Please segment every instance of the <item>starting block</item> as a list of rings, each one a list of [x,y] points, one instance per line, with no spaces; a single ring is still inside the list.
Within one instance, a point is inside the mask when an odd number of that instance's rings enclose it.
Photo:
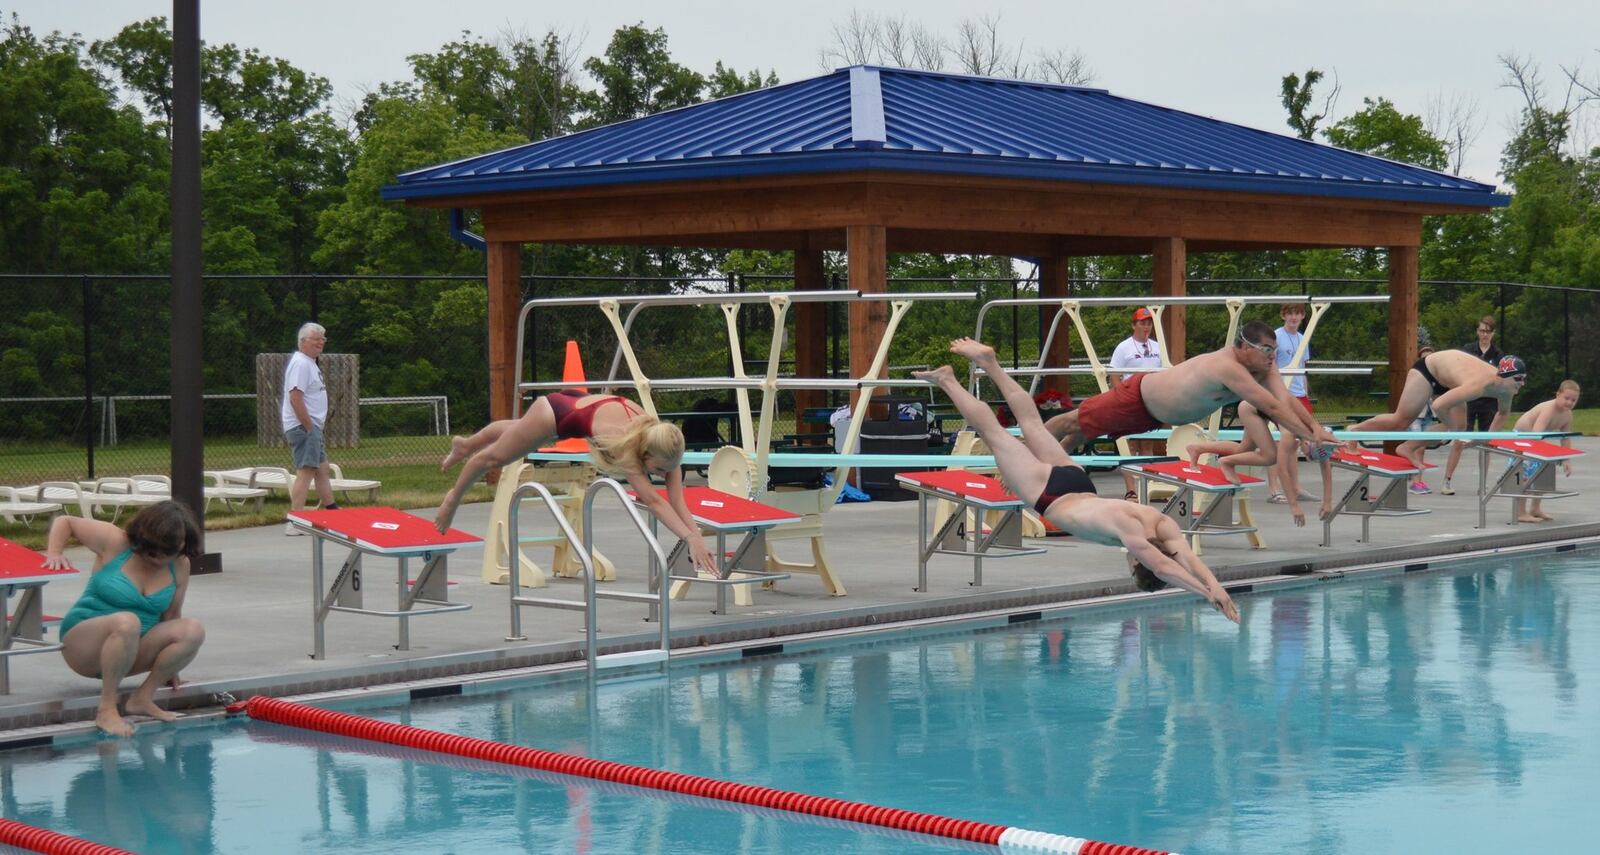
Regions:
[[[1264,483],[1262,478],[1240,474],[1240,484],[1231,483],[1220,468],[1208,465],[1177,461],[1160,463],[1129,464],[1121,468],[1136,479],[1139,503],[1150,505],[1149,489],[1152,482],[1171,486],[1175,490],[1162,508],[1162,512],[1177,522],[1193,545],[1197,537],[1205,535],[1240,534],[1253,535],[1258,530],[1250,523],[1234,523],[1234,497],[1250,487]],[[1204,496],[1208,501],[1196,502],[1198,496]]]
[[[1335,467],[1355,472],[1357,477],[1330,513],[1322,519],[1324,536],[1320,546],[1331,547],[1331,529],[1334,519],[1343,514],[1360,517],[1363,528],[1358,542],[1369,542],[1369,521],[1375,517],[1400,517],[1430,513],[1427,509],[1408,508],[1406,483],[1422,470],[1407,458],[1364,449],[1355,453],[1339,448],[1329,459]],[[1388,484],[1380,489],[1371,484],[1374,477],[1388,479]]]
[[[43,587],[51,581],[77,575],[77,569],[45,569],[43,555],[0,537],[0,587],[5,592],[0,601],[0,694],[9,694],[9,662],[11,656],[53,652],[62,648],[59,642],[52,644],[44,641],[44,624],[60,620],[43,614],[41,595]],[[9,600],[14,593],[21,593],[15,614],[8,614]]]
[[[312,537],[313,629],[313,659],[325,660],[325,622],[330,611],[390,617],[399,620],[398,650],[409,650],[409,617],[468,610],[471,604],[448,602],[446,556],[457,549],[483,542],[478,537],[453,529],[441,535],[429,521],[391,507],[360,507],[331,510],[290,512],[286,520]],[[394,610],[367,609],[363,604],[361,565],[364,554],[398,559],[398,608]],[[350,550],[330,589],[324,587],[324,546],[330,543]],[[425,564],[413,582],[408,573],[408,558],[420,557]],[[426,604],[427,608],[415,609],[417,603]]]
[[[749,586],[756,584],[768,585],[779,580],[790,578],[790,573],[766,571],[766,532],[774,527],[800,521],[800,515],[707,487],[693,486],[684,488],[685,501],[694,520],[704,530],[716,535],[713,551],[718,567],[717,576],[700,575],[691,564],[687,542],[681,540],[667,556],[667,574],[671,582],[671,596],[675,599],[685,598],[690,582],[704,582],[716,586],[716,605],[713,614],[727,614],[726,593],[729,586],[734,588],[736,605],[745,606],[754,605]],[[731,553],[727,548],[728,535],[742,533],[743,537]],[[659,520],[651,516],[652,536],[659,532]],[[660,491],[665,498],[666,489]]]
[[[953,470],[898,473],[895,480],[918,495],[919,550],[918,555],[918,583],[914,590],[925,593],[928,589],[927,562],[932,553],[969,556],[973,557],[973,586],[982,586],[983,558],[1008,558],[1045,553],[1043,548],[1022,548],[1021,541],[1025,504],[1020,498],[1007,492],[1001,482],[991,477],[957,469]],[[947,515],[930,538],[927,510],[929,499],[956,504],[956,511]],[[989,512],[998,512],[998,519],[988,522]]]
[[[1558,491],[1555,486],[1555,463],[1581,456],[1586,452],[1565,446],[1536,439],[1495,439],[1478,445],[1480,467],[1479,490],[1479,528],[1487,528],[1487,507],[1490,500],[1499,497],[1518,499],[1559,499],[1579,495],[1574,491]],[[1488,476],[1490,459],[1497,456],[1506,458],[1505,469],[1490,487]],[[1518,524],[1514,501],[1509,524]]]

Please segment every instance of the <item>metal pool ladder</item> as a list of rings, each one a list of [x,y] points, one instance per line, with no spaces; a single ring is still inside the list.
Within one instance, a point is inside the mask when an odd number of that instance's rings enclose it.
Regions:
[[[582,566],[584,596],[582,600],[522,595],[520,588],[520,562],[512,560],[509,574],[510,630],[507,641],[527,641],[521,629],[521,607],[532,606],[584,612],[586,668],[592,681],[599,669],[658,663],[665,670],[670,651],[670,590],[657,569],[668,566],[663,550],[620,483],[610,478],[598,478],[585,490],[582,507],[584,536],[580,539],[572,529],[555,498],[543,484],[532,482],[521,485],[513,495],[508,514],[509,543],[519,544],[519,510],[522,499],[537,493],[574,550]],[[651,592],[598,591],[591,557],[593,548],[593,504],[598,494],[609,489],[618,496],[627,514],[653,554],[648,573]],[[659,619],[659,647],[599,656],[597,638],[597,606],[599,598],[642,603],[650,606],[650,619]]]

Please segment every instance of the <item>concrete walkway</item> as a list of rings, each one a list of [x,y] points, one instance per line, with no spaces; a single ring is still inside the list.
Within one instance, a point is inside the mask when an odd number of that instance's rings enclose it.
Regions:
[[[288,695],[572,661],[581,656],[582,626],[578,613],[532,608],[522,612],[527,642],[507,643],[509,611],[506,588],[479,581],[479,547],[451,556],[451,600],[473,604],[471,611],[412,619],[410,651],[397,651],[395,620],[335,613],[327,620],[328,659],[311,660],[310,538],[286,538],[282,525],[209,534],[207,547],[224,554],[225,572],[192,580],[185,614],[203,620],[209,637],[197,661],[182,675],[190,683],[174,696],[163,690],[157,698],[178,709],[211,706],[213,693]],[[671,611],[675,648],[718,643],[760,644],[781,636],[1000,609],[1019,610],[1133,592],[1121,551],[1062,538],[1041,540],[1045,555],[985,562],[983,588],[970,587],[971,560],[936,555],[930,568],[931,592],[912,592],[916,577],[916,502],[840,505],[826,517],[829,551],[849,595],[830,598],[814,576],[799,575],[755,596],[755,605],[722,617],[708,613],[715,598],[710,585],[698,585]],[[1547,504],[1555,523],[1508,526],[1510,500],[1494,501],[1487,530],[1477,530],[1476,456],[1464,456],[1456,496],[1413,496],[1412,505],[1433,510],[1431,515],[1372,521],[1372,543],[1358,543],[1360,520],[1342,517],[1334,526],[1334,548],[1320,548],[1320,523],[1296,529],[1284,507],[1264,504],[1265,490],[1256,490],[1252,504],[1268,548],[1252,551],[1241,536],[1207,538],[1204,558],[1225,582],[1376,563],[1410,562],[1494,546],[1599,536],[1600,439],[1585,436],[1575,443],[1589,453],[1560,484],[1583,495]],[[57,654],[12,657],[12,694],[0,697],[1,743],[39,732],[16,729],[91,719],[98,685],[71,673]],[[597,507],[596,544],[617,563],[619,588],[644,590],[644,545],[607,498]],[[635,646],[655,632],[640,606],[609,601],[601,605],[602,644]],[[393,608],[394,564],[368,558],[364,575],[368,608]],[[45,610],[60,615],[76,600],[87,576],[47,587]],[[490,504],[463,507],[456,525],[475,534],[485,531]],[[557,597],[582,597],[580,582],[557,578],[546,591]],[[547,515],[531,503],[523,515],[526,528],[553,531]],[[1120,477],[1095,475],[1102,496],[1122,494]],[[92,566],[89,552],[74,548],[68,555],[80,569]],[[336,573],[342,550],[328,549],[328,578]],[[784,554],[803,560],[802,543],[785,544]],[[1307,466],[1302,473],[1307,489],[1316,489],[1315,472]],[[549,550],[530,547],[530,555],[547,566]],[[1335,471],[1337,493],[1350,483],[1349,474]],[[1146,596],[1185,599],[1193,595],[1165,592]]]

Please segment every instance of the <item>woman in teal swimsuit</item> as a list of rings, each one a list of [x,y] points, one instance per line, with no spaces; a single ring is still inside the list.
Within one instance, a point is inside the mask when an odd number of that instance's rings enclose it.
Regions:
[[[154,690],[167,684],[177,688],[179,671],[192,661],[204,640],[204,629],[196,619],[180,617],[190,572],[190,559],[200,554],[200,531],[193,515],[181,504],[169,501],[148,507],[129,520],[125,530],[106,522],[70,516],[57,517],[51,525],[46,551],[46,568],[71,568],[63,552],[72,537],[96,554],[95,568],[81,597],[65,616],[60,627],[65,661],[76,673],[103,681],[95,724],[104,732],[116,736],[130,736],[134,729],[118,711],[118,685],[126,675],[149,672],[149,676],[127,699],[126,712],[170,722],[178,716],[155,705]]]

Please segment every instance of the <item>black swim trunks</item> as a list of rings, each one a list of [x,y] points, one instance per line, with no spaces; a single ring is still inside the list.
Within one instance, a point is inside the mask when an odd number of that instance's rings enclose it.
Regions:
[[[1449,391],[1448,387],[1443,386],[1429,370],[1426,365],[1426,357],[1422,357],[1417,360],[1412,367],[1412,370],[1418,371],[1431,386],[1432,390],[1432,396],[1436,397]]]
[[[1081,467],[1074,465],[1053,466],[1044,489],[1034,503],[1035,510],[1042,515],[1053,502],[1067,495],[1079,493],[1097,494],[1097,492],[1088,474]]]

